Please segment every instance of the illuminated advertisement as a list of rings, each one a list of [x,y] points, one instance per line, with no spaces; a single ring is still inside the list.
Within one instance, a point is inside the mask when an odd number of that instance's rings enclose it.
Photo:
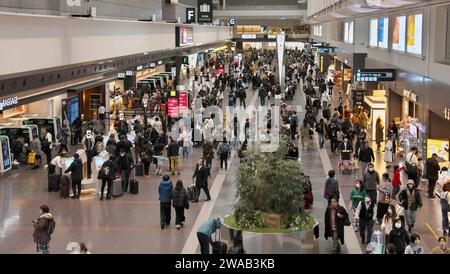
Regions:
[[[449,159],[449,141],[447,140],[427,139],[427,158],[429,158],[435,153],[437,154],[440,161],[448,161]]]
[[[415,14],[417,15],[412,15],[408,16],[408,20],[407,25],[408,23],[407,32],[407,52],[415,54],[422,54],[422,37],[423,19],[423,15],[421,14]]]
[[[353,22],[346,22],[344,25],[344,42],[349,44],[353,44]]]
[[[180,91],[179,94],[178,101],[179,99],[179,112],[182,113],[186,110],[188,109],[188,93],[184,91]]]
[[[352,69],[344,69],[344,81],[351,81],[352,75]]]
[[[378,38],[377,40],[378,34],[378,19],[371,19],[370,24],[370,46],[373,47],[377,47],[378,45]]]
[[[179,118],[179,110],[178,99],[176,98],[168,98],[167,101],[168,112],[168,116],[171,118]]]
[[[389,19],[387,18],[380,18],[378,22],[378,47],[383,48],[388,48],[388,44],[389,24]]]
[[[394,18],[393,27],[393,34],[392,49],[398,51],[404,52],[405,50],[406,27],[406,16],[399,16]]]
[[[10,149],[8,139],[7,137],[0,137],[1,148],[2,152],[3,168],[3,170],[7,170],[11,168],[10,153]]]
[[[194,41],[193,40],[193,28],[191,27],[176,27],[176,46],[179,47],[190,45],[192,45]]]

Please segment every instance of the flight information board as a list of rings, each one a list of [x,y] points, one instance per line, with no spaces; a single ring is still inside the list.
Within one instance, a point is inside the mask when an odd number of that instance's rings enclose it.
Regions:
[[[355,81],[360,82],[380,82],[395,81],[395,70],[393,69],[356,69],[355,80]]]

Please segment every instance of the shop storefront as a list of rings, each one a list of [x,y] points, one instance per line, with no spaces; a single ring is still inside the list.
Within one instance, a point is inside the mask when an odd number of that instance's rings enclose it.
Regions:
[[[385,132],[386,130],[386,117],[387,103],[386,90],[375,90],[372,92],[372,96],[364,96],[364,108],[368,111],[369,115],[369,134],[374,142],[375,141],[376,131],[376,121],[380,118],[383,128],[383,136],[386,136]]]

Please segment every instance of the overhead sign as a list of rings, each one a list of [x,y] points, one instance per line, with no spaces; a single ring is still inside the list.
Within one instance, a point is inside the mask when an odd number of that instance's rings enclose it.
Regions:
[[[143,69],[143,65],[139,65],[141,66],[137,66],[136,70],[138,71]]]
[[[163,61],[161,60],[157,62],[158,65],[162,65],[163,63]]]
[[[126,76],[132,76],[133,75],[133,71],[126,71]]]
[[[81,0],[66,0],[66,2],[67,6],[72,7],[78,6],[79,8],[81,5]]]
[[[358,82],[380,82],[395,81],[395,70],[393,69],[357,69],[356,71],[355,80]]]
[[[195,23],[195,16],[196,18],[195,11],[196,11],[195,8],[186,8],[186,23]]]
[[[256,34],[242,34],[242,39],[256,39]]]
[[[213,11],[212,0],[199,0],[197,1],[198,7],[198,18],[197,22],[200,23],[212,23],[213,21]]]
[[[16,95],[15,97],[11,97],[3,99],[0,100],[0,110],[2,110],[6,107],[9,107],[14,106],[18,104],[18,98]]]
[[[182,64],[185,65],[189,65],[189,56],[183,56],[182,59]]]
[[[125,73],[118,73],[117,78],[120,79],[124,79],[125,77]]]
[[[229,21],[229,26],[235,26],[236,24],[236,19],[234,18],[230,18]]]

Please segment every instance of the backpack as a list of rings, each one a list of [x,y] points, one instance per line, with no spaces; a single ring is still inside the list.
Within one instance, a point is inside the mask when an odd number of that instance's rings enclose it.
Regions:
[[[53,218],[47,220],[47,224],[46,233],[49,235],[53,234],[53,233],[55,229],[56,223]]]
[[[407,175],[414,176],[414,177],[418,175],[418,169],[417,165],[413,164],[408,163],[410,162],[405,161],[405,163],[406,167],[405,172]],[[410,161],[412,159],[413,155],[410,157]]]
[[[230,152],[230,148],[229,144],[225,143],[222,143],[221,148],[220,146],[219,153],[222,155],[231,153]]]
[[[47,152],[50,150],[50,142],[46,139],[48,138],[44,138],[41,142],[41,147],[42,151]]]
[[[98,179],[107,179],[109,177],[110,171],[110,167],[106,165],[103,165],[99,172],[98,177]]]

